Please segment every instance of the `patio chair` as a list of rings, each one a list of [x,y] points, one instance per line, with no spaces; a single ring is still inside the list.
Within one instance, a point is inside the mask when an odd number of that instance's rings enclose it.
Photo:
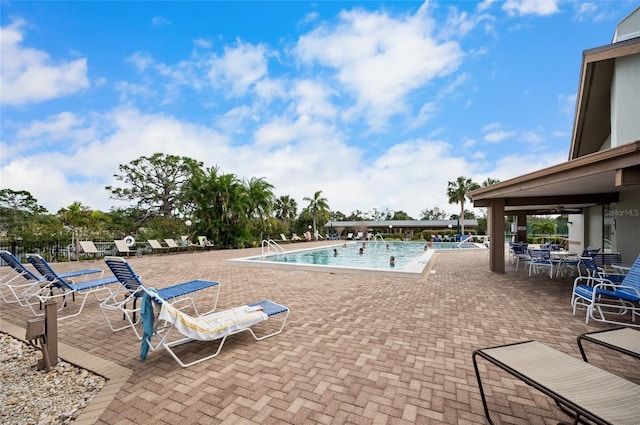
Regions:
[[[624,274],[618,273],[609,273],[602,267],[598,265],[593,257],[589,256],[590,257],[579,257],[579,277],[585,277],[583,276],[589,277],[605,279],[618,283],[621,282],[624,277]]]
[[[22,306],[26,306],[27,302],[21,294],[29,287],[40,284],[42,278],[39,278],[24,266],[11,252],[4,250],[0,250],[0,258],[5,262],[9,269],[0,279],[0,295],[3,301],[8,304],[17,303]]]
[[[353,239],[353,233],[349,232],[347,235],[346,239],[349,240]]]
[[[169,247],[165,247],[160,244],[157,240],[153,239],[149,240],[147,240],[147,242],[150,246],[152,250],[152,253],[158,253],[160,256],[162,252],[170,250],[169,249]]]
[[[519,242],[510,243],[509,256],[510,254],[510,262],[513,263],[515,262],[516,264],[515,270],[517,271],[521,260],[529,260],[528,248],[528,244]]]
[[[208,240],[206,236],[198,236],[198,243],[200,248],[207,250],[213,248],[214,244]]]
[[[56,301],[60,298],[62,301],[57,311],[62,311],[65,307],[67,303],[69,294],[75,302],[75,294],[83,296],[82,301],[76,313],[58,317],[58,320],[62,320],[79,315],[82,311],[89,295],[93,294],[97,301],[102,301],[104,298],[97,296],[102,292],[112,293],[108,286],[117,282],[116,276],[103,277],[103,270],[80,270],[64,274],[58,274],[43,257],[37,254],[27,254],[27,259],[44,279],[47,285],[34,285],[22,293],[34,315],[40,316],[44,313],[37,312],[34,308],[34,302],[30,301],[31,299],[38,300],[41,305],[51,300]],[[79,276],[84,276],[84,280],[76,283],[69,278]],[[100,273],[100,278],[87,280],[87,275]]]
[[[532,260],[529,251],[527,247],[529,245],[514,245],[513,250],[513,257],[516,263],[515,270],[517,272],[519,268],[520,263],[523,263],[523,270],[527,271],[527,266]]]
[[[640,326],[636,321],[636,317],[640,315],[640,255],[626,275],[622,276],[622,280],[618,283],[606,277],[613,275],[601,274],[594,276],[579,276],[574,282],[571,301],[574,316],[578,307],[586,307],[586,324],[591,319],[601,322],[631,326]],[[631,323],[614,320],[609,316],[623,316],[631,313]]]
[[[593,253],[589,255],[595,262],[598,266],[602,268],[606,271],[613,271],[612,265],[620,265],[622,261],[620,253]]]
[[[93,260],[95,260],[99,252],[93,241],[79,241],[80,248],[81,248],[83,253],[88,254],[92,254],[93,256]]]
[[[140,320],[136,316],[140,312],[140,308],[137,304],[138,299],[143,296],[146,286],[124,258],[109,256],[104,260],[120,284],[100,305],[101,311],[108,325],[113,332],[131,328],[138,339],[142,338],[136,327]],[[217,305],[220,289],[220,283],[215,281],[199,280],[194,280],[162,288],[157,290],[158,296],[175,305],[185,304],[182,309],[192,307],[197,316],[198,310],[191,294],[210,288],[215,290],[215,297],[212,308],[205,314],[213,312]],[[122,314],[127,323],[123,326],[117,328],[108,316],[108,312],[117,312]],[[130,307],[126,306],[131,303]]]
[[[529,277],[533,273],[538,274],[540,271],[540,269],[549,269],[549,278],[553,278],[554,263],[551,259],[550,254],[550,250],[546,249],[529,249],[528,252],[530,257],[529,266]]]
[[[181,367],[188,367],[216,357],[221,351],[228,336],[248,331],[257,342],[281,333],[286,323],[289,313],[288,308],[272,301],[265,300],[200,316],[192,316],[176,308],[161,297],[158,292],[144,288],[145,296],[143,303],[143,326],[145,333],[141,348],[141,360],[145,359],[148,348],[154,351],[161,347],[167,350]],[[218,341],[217,346],[211,354],[207,354],[193,361],[187,362],[180,357],[173,348],[192,341]],[[281,314],[285,314],[279,327],[264,335],[258,336],[252,327],[269,318]],[[151,300],[160,306],[157,323],[154,327],[155,315],[151,306]],[[174,332],[178,333],[177,339],[171,339]],[[153,337],[158,340],[154,344]]]
[[[172,239],[164,239],[165,243],[167,244],[168,250],[170,253],[173,249],[175,251],[173,252],[178,252],[181,250],[186,250],[187,246],[180,246]]]
[[[125,241],[126,240],[114,240],[115,247],[118,254],[123,255],[121,254],[126,254],[128,258],[130,256],[128,255],[132,252],[129,247]]]
[[[573,415],[576,424],[585,419],[598,424],[637,424],[640,417],[640,385],[598,368],[590,364],[536,341],[527,341],[512,344],[475,350],[472,357],[485,415],[490,425],[494,423],[491,418],[478,364],[478,356],[553,399],[564,412]],[[492,382],[501,382],[499,379]]]

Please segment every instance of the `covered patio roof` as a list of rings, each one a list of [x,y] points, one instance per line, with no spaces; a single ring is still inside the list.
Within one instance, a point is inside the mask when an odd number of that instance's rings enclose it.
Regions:
[[[635,142],[599,152],[594,153],[489,186],[475,190],[470,193],[475,207],[490,207],[493,199],[504,199],[504,210],[507,215],[514,215],[520,212],[531,214],[546,214],[579,213],[584,208],[600,204],[605,204],[618,201],[619,193],[628,190],[632,190],[631,186],[640,184],[640,140]]]

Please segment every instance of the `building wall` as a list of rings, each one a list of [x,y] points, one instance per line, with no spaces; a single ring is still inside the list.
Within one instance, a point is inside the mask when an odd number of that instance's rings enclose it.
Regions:
[[[634,55],[616,59],[615,68],[611,88],[611,147],[614,147],[633,142],[640,139],[640,119],[638,119],[638,111],[640,111],[640,55]]]
[[[584,247],[590,246],[603,248],[603,210],[602,206],[593,206],[595,207],[588,208],[584,210]]]
[[[640,253],[640,189],[630,192],[620,192],[620,202],[611,205],[608,211],[605,212],[614,224],[611,231],[612,251],[622,253],[622,264],[629,265],[633,263]]]
[[[569,214],[568,217],[568,235],[569,243],[568,250],[574,252],[580,253],[584,250],[585,246],[583,242],[585,239],[584,234],[585,236],[584,228],[585,230],[585,222],[582,214]]]

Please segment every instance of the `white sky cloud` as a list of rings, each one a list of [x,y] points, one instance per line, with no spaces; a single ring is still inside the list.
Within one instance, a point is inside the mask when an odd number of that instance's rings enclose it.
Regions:
[[[5,105],[20,105],[40,102],[75,93],[90,86],[87,71],[87,62],[85,58],[64,62],[55,63],[47,53],[36,49],[22,47],[24,21],[15,21],[6,27],[0,28],[0,95],[1,103]]]
[[[237,40],[235,47],[225,46],[223,57],[217,57],[213,58],[209,72],[209,77],[214,85],[221,86],[230,86],[229,95],[239,96],[245,94],[249,88],[264,77],[267,73],[267,50],[265,46],[261,45],[255,45]]]
[[[324,67],[335,69],[337,81],[352,92],[355,98],[355,104],[351,112],[356,117],[366,114],[368,124],[374,128],[383,127],[390,116],[407,110],[404,98],[410,91],[426,84],[432,79],[447,75],[456,69],[462,58],[462,51],[458,43],[451,41],[439,42],[432,33],[436,30],[433,22],[427,14],[427,3],[414,14],[399,18],[393,17],[383,12],[368,12],[361,10],[343,11],[340,15],[338,24],[334,26],[325,23],[299,39],[295,51],[301,63],[310,64],[316,63]]]
[[[529,14],[541,16],[545,16],[557,13],[560,11],[558,4],[558,0],[507,0],[502,7],[509,15],[527,15]]]

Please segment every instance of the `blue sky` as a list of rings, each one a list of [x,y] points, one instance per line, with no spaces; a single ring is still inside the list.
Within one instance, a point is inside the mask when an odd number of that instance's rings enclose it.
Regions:
[[[462,175],[480,182],[490,177],[502,180],[567,160],[583,50],[610,44],[617,24],[638,6],[634,1],[512,1],[386,2],[271,1],[251,2],[0,2],[1,38],[0,98],[1,102],[1,188],[30,191],[51,213],[78,200],[90,208],[103,210],[127,204],[109,199],[105,186],[114,184],[119,165],[156,152],[188,156],[243,178],[262,177],[275,186],[275,195],[290,195],[303,207],[303,198],[321,189],[333,211],[403,210],[418,219],[421,210],[436,207],[455,214],[459,206],[447,204],[446,183]]]

